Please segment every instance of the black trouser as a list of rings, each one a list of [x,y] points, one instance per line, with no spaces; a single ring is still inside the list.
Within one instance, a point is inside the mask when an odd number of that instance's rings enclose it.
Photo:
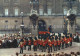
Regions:
[[[45,52],[46,50],[46,46],[42,46],[42,52]]]
[[[65,42],[65,48],[69,47],[68,46],[67,42],[66,44]]]
[[[20,48],[20,53],[23,53],[23,48]]]
[[[54,50],[54,46],[53,44],[53,48]]]
[[[34,51],[37,51],[37,46],[33,46]]]
[[[54,46],[54,51],[57,51],[57,46]]]
[[[52,47],[48,46],[48,51],[49,53],[52,52]]]
[[[64,49],[64,43],[62,43],[62,49]]]
[[[58,50],[60,50],[60,45],[58,45]]]
[[[31,45],[28,45],[28,51],[31,50]]]
[[[40,48],[40,47],[39,43],[37,47]]]
[[[72,46],[72,40],[70,43],[70,46]]]
[[[42,49],[42,45],[40,45],[40,51]]]
[[[26,50],[26,45],[24,45],[24,50]]]

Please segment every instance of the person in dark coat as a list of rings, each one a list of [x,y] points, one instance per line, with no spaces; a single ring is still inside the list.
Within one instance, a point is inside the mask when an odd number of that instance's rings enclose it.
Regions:
[[[14,48],[18,47],[18,44],[16,38],[13,40],[13,46]]]
[[[54,39],[54,51],[57,51],[57,40]]]
[[[48,52],[52,52],[52,41],[50,39],[48,42]]]
[[[31,43],[32,43],[30,38],[28,41],[28,51],[31,50]]]
[[[37,51],[37,42],[38,44],[37,40],[34,39],[33,43],[33,47],[34,51]]]

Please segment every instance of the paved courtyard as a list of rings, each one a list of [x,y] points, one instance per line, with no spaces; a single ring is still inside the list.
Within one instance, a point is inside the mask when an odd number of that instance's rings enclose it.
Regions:
[[[17,56],[15,55],[17,51],[19,53],[20,51],[20,49],[18,48],[6,48],[4,49],[0,49],[0,56]],[[66,53],[70,53],[71,51],[75,52],[80,51],[80,46],[78,46],[73,43],[73,45],[74,46],[70,47],[56,51],[51,52],[53,53],[62,52]],[[40,53],[38,54],[42,53],[40,54],[46,53],[47,54],[49,52],[45,51],[47,52],[42,52],[39,50],[36,52],[32,51],[34,50],[30,51],[24,50],[25,55],[26,54],[29,54]],[[21,56],[24,54],[20,54],[18,55]]]

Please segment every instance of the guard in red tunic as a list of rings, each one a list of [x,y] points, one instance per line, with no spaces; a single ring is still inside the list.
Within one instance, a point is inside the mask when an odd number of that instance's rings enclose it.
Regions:
[[[26,39],[22,39],[24,40],[24,50],[26,50],[26,46],[27,42]]]
[[[24,43],[21,41],[19,45],[20,47],[20,53],[23,53],[23,49]]]
[[[48,39],[49,41],[48,37],[45,41],[46,45],[46,50],[48,46]]]
[[[49,53],[52,52],[52,41],[50,39],[48,42],[48,51]]]
[[[40,50],[42,50],[42,39],[40,39]]]
[[[52,41],[53,48],[54,50],[54,38]]]
[[[57,40],[54,40],[54,51],[57,51]]]
[[[70,38],[66,38],[65,44],[67,45],[65,45],[67,49],[67,47],[68,47],[70,42],[69,39]]]
[[[70,45],[70,40],[68,35],[67,42],[67,47],[71,46]]]
[[[28,43],[28,51],[31,50],[31,40],[29,38]]]
[[[58,50],[60,50],[61,44],[61,40],[58,39],[57,44],[58,42]]]
[[[37,40],[34,39],[33,44],[34,46],[33,47],[34,51],[37,51]]]
[[[67,38],[65,36],[64,39],[65,49],[67,46],[67,42],[66,44]]]
[[[38,44],[38,48],[40,48],[40,39],[37,40]]]
[[[42,52],[45,52],[46,50],[46,41],[44,39],[42,42]]]

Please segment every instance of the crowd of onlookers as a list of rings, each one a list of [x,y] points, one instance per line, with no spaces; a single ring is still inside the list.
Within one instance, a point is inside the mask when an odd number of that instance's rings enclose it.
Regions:
[[[73,41],[76,42],[80,42],[80,34],[74,34],[73,37]]]
[[[53,53],[41,54],[33,53],[35,54],[24,54],[21,56],[80,56],[80,52],[71,52],[70,54],[62,52],[60,53]],[[16,56],[19,56],[21,54],[16,53]]]
[[[19,41],[20,43],[20,38],[10,37],[8,38],[0,38],[0,48],[14,48],[18,47]]]

